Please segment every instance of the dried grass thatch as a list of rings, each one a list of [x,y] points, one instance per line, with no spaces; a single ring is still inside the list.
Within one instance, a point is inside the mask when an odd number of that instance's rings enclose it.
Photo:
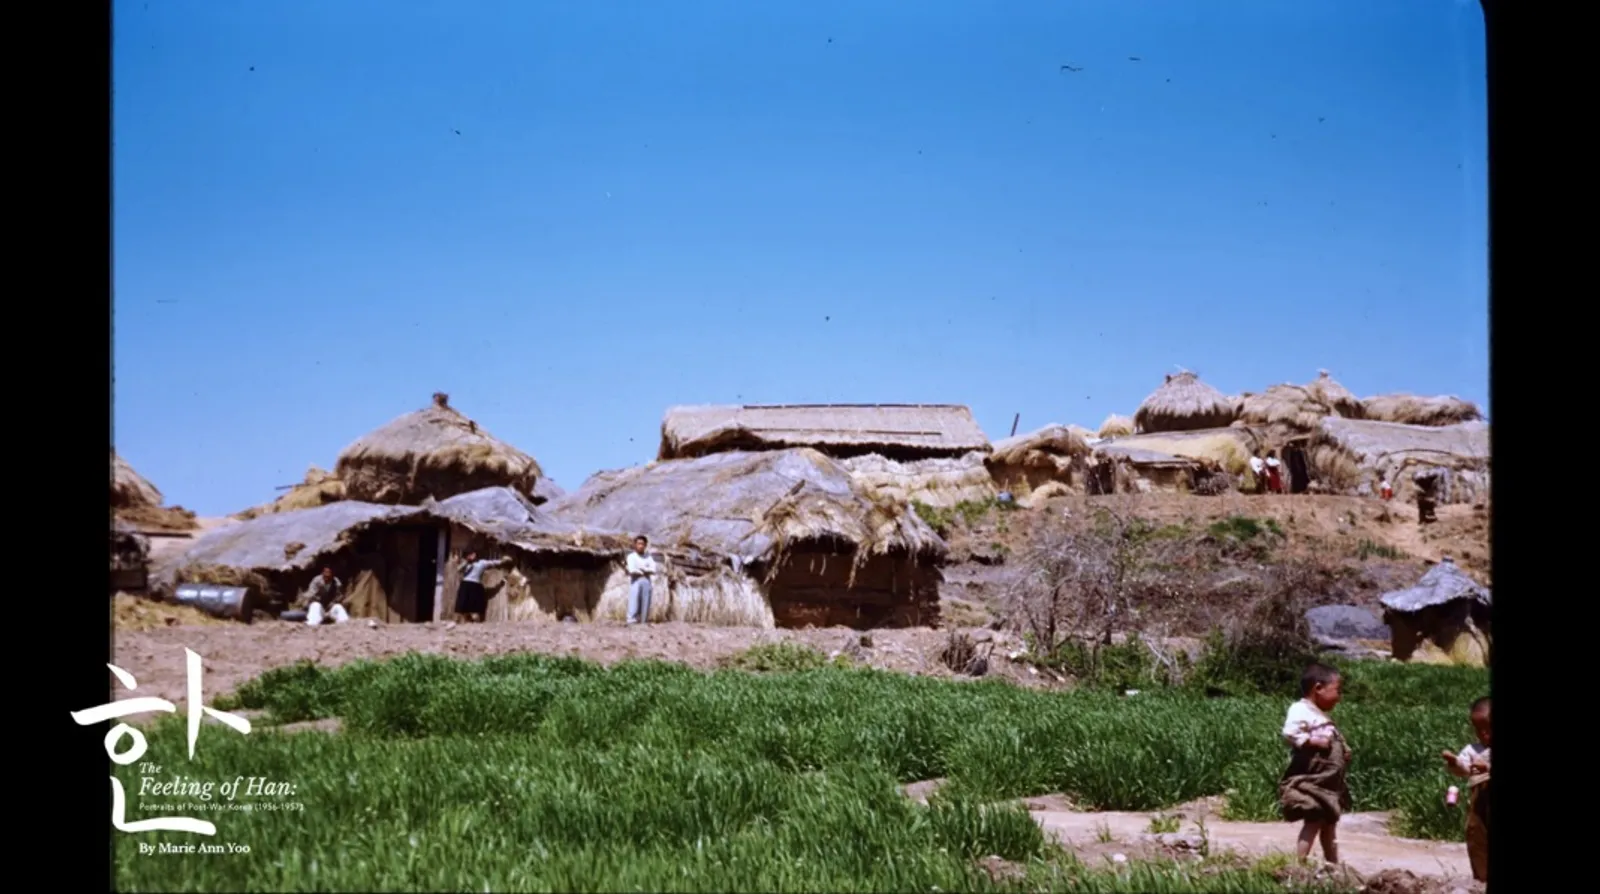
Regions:
[[[936,458],[900,461],[873,454],[844,458],[839,461],[874,500],[882,502],[918,502],[934,507],[948,507],[964,502],[979,502],[996,496],[995,486],[984,463],[984,453],[973,452],[958,458]]]
[[[388,520],[418,513],[418,509],[349,501],[343,501],[315,508],[263,515],[253,519],[213,529],[197,538],[165,574],[174,578],[166,583],[189,582],[236,586],[253,586],[263,589],[269,575],[293,575],[312,572],[321,559],[345,548],[364,530]]]
[[[1143,401],[1134,415],[1135,429],[1140,433],[1166,432],[1221,428],[1230,425],[1234,420],[1238,411],[1237,400],[1229,397],[1199,379],[1195,373],[1185,371],[1168,375],[1164,384]]]
[[[1310,395],[1322,404],[1330,408],[1331,413],[1344,418],[1359,419],[1365,418],[1365,408],[1362,401],[1331,376],[1327,370],[1319,370],[1318,377],[1305,386]]]
[[[1376,494],[1380,480],[1389,479],[1399,500],[1410,500],[1416,490],[1410,472],[1429,467],[1448,470],[1449,474],[1438,500],[1442,503],[1475,502],[1488,496],[1490,481],[1490,442],[1488,425],[1475,422],[1443,427],[1407,425],[1374,421],[1327,418],[1309,441],[1308,457],[1313,475],[1329,492],[1362,495]]]
[[[996,443],[986,462],[990,474],[996,483],[1020,499],[1029,495],[1036,489],[1050,483],[1082,487],[1081,477],[1085,459],[1092,453],[1086,439],[1071,427],[1052,424],[1029,433],[1008,438]]]
[[[1407,394],[1390,394],[1367,398],[1362,402],[1365,416],[1369,420],[1419,426],[1440,427],[1482,421],[1484,417],[1475,404],[1454,396],[1442,396],[1424,397]]]
[[[1134,421],[1128,417],[1115,414],[1110,414],[1101,424],[1097,432],[1099,438],[1112,438],[1128,436],[1135,433]]]
[[[140,475],[113,448],[111,456],[112,478],[110,488],[110,501],[114,518],[136,529],[170,531],[190,531],[199,526],[195,514],[191,511],[178,506],[163,506],[164,497],[158,488]]]
[[[1209,430],[1138,435],[1116,439],[1103,445],[1101,449],[1109,455],[1117,453],[1118,449],[1135,451],[1199,461],[1236,476],[1243,473],[1248,465],[1249,458],[1261,449],[1261,443],[1249,429],[1236,427]]]
[[[844,466],[812,449],[792,450],[714,454],[696,459],[671,461],[593,476],[581,489],[549,505],[550,512],[564,523],[584,528],[645,534],[658,549],[738,558],[742,564],[777,566],[786,552],[800,544],[845,545],[860,563],[871,556],[899,552],[941,560],[947,546],[905,503],[875,500]]]
[[[693,458],[719,452],[776,450],[807,447],[838,458],[873,453],[903,461],[932,458],[957,458],[969,452],[987,452],[990,444],[967,407],[956,405],[789,405],[785,406],[699,406],[670,408],[663,419],[658,460]]]
[[[419,504],[428,498],[441,499],[487,487],[506,486],[542,501],[535,488],[543,472],[533,457],[497,439],[448,404],[448,396],[437,392],[430,407],[402,416],[359,439],[340,454],[335,470],[350,499],[383,504]]]
[[[308,470],[302,482],[293,486],[285,493],[271,502],[250,508],[237,513],[232,517],[241,520],[248,520],[264,515],[313,508],[344,500],[347,496],[344,483],[334,474],[313,465]]]
[[[1282,434],[1301,433],[1315,430],[1325,418],[1335,415],[1334,410],[1315,395],[1308,386],[1280,384],[1271,386],[1261,393],[1246,392],[1240,396],[1238,417],[1233,424],[1239,427],[1252,427],[1278,429]]]

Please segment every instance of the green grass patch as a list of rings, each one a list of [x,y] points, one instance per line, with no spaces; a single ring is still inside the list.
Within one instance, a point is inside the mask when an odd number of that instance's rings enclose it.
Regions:
[[[203,725],[195,759],[187,759],[183,718],[166,718],[147,733],[160,778],[230,781],[242,775],[292,783],[301,810],[214,811],[219,841],[247,844],[249,855],[162,858],[138,855],[136,842],[205,840],[173,832],[118,835],[116,882],[121,890],[845,890],[1282,891],[1282,882],[1263,868],[1169,865],[1082,867],[1053,850],[1024,811],[994,805],[1000,799],[1063,791],[1088,807],[1149,812],[1228,791],[1230,816],[1264,821],[1276,818],[1275,784],[1287,757],[1277,735],[1288,695],[1205,699],[1183,689],[1156,689],[1129,699],[1107,692],[1041,693],[996,682],[961,683],[817,664],[773,648],[753,663],[768,673],[724,669],[710,674],[664,663],[626,662],[607,668],[572,659],[519,655],[469,663],[424,654],[330,669],[306,664],[274,671],[241,688],[228,707],[260,710],[279,721],[341,716],[344,733],[280,733],[263,728],[246,737],[216,723]],[[1488,686],[1482,670],[1358,664],[1347,667],[1352,694],[1336,713],[1357,755],[1350,777],[1357,810],[1400,810],[1399,827],[1411,834],[1460,839],[1461,817],[1441,806],[1447,778],[1436,754],[1470,740],[1466,706]],[[141,795],[136,765],[114,769],[129,793],[129,820],[164,814],[140,807],[164,800]],[[896,785],[939,776],[951,780],[924,808],[899,795]],[[992,854],[1024,867],[1023,877],[995,881],[976,862]]]

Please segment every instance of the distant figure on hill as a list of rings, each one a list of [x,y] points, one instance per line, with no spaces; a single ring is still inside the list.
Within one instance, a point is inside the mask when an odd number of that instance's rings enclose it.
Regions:
[[[458,589],[455,612],[469,621],[483,622],[485,617],[487,602],[486,592],[482,584],[482,576],[487,569],[504,565],[508,559],[480,559],[476,550],[470,550],[464,555],[463,576]]]
[[[1473,703],[1470,712],[1470,719],[1478,742],[1466,744],[1459,753],[1443,752],[1447,768],[1452,775],[1469,780],[1469,805],[1466,836],[1469,858],[1474,879],[1487,882],[1488,876],[1489,797],[1491,728],[1490,713],[1490,698],[1486,696]]]
[[[1267,485],[1266,464],[1262,457],[1258,454],[1250,456],[1249,463],[1249,468],[1251,472],[1253,489],[1256,494],[1265,494]]]
[[[1283,486],[1281,474],[1281,464],[1275,451],[1269,451],[1265,461],[1268,484],[1270,491],[1275,494],[1283,494]]]
[[[1382,500],[1386,502],[1392,500],[1393,496],[1393,490],[1392,485],[1389,479],[1385,476],[1380,483],[1380,496]]]
[[[626,556],[626,568],[630,581],[626,624],[631,625],[648,623],[648,618],[652,595],[651,576],[658,571],[654,559],[647,554],[648,538],[642,535],[635,538],[632,551]]]
[[[301,605],[306,613],[305,623],[309,626],[320,626],[325,617],[331,619],[334,623],[341,624],[349,621],[349,616],[343,605],[344,598],[343,583],[335,576],[331,567],[325,565],[318,576],[313,579],[301,601]]]
[[[1303,860],[1308,856],[1313,843],[1320,838],[1324,858],[1331,864],[1338,864],[1336,830],[1343,812],[1350,810],[1351,802],[1346,776],[1351,753],[1341,734],[1328,714],[1341,700],[1341,677],[1336,669],[1315,662],[1304,670],[1301,682],[1302,698],[1290,707],[1281,733],[1291,749],[1291,760],[1279,783],[1280,802],[1284,819],[1303,823],[1297,842],[1297,856]]]
[[[1440,481],[1438,469],[1424,469],[1414,474],[1414,481],[1416,485],[1416,500],[1418,508],[1418,524],[1427,524],[1436,521],[1436,505]]]

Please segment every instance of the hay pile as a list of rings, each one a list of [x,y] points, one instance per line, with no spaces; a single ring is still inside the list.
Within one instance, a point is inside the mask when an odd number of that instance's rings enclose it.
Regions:
[[[319,507],[346,499],[346,489],[344,483],[334,474],[313,465],[308,470],[302,482],[295,485],[274,501],[238,512],[232,517],[241,520],[248,520],[264,515]]]
[[[839,461],[873,499],[883,502],[919,502],[934,507],[949,507],[964,502],[980,502],[996,496],[995,483],[985,466],[983,453],[973,452],[959,458],[935,458],[907,461],[897,461],[875,454],[845,458]]]
[[[194,530],[198,525],[194,513],[179,506],[167,507],[162,505],[164,498],[159,489],[140,475],[113,449],[111,455],[112,477],[110,488],[110,500],[114,518],[137,528],[182,531]]]
[[[1081,471],[1091,451],[1086,439],[1071,427],[1052,424],[1032,432],[998,441],[986,463],[989,473],[997,484],[1020,499],[1029,495],[1037,488],[1053,483],[1071,487],[1082,487]]]
[[[154,630],[172,626],[214,626],[229,623],[224,620],[210,616],[191,606],[159,602],[120,592],[112,598],[112,621],[114,630],[134,632]]]
[[[1133,420],[1125,416],[1110,414],[1101,424],[1097,432],[1099,438],[1112,438],[1128,436],[1134,434],[1135,428]]]
[[[1330,409],[1332,413],[1344,418],[1358,419],[1365,418],[1365,408],[1361,400],[1337,381],[1333,379],[1327,370],[1320,370],[1317,379],[1305,386],[1312,397]]]
[[[1238,402],[1200,380],[1194,372],[1184,371],[1166,376],[1165,383],[1142,402],[1134,416],[1135,429],[1141,433],[1188,431],[1226,427],[1234,421],[1238,411]]]
[[[344,483],[347,499],[374,503],[417,505],[429,498],[440,499],[488,487],[507,486],[540,501],[546,499],[536,489],[543,472],[533,457],[497,439],[448,404],[448,396],[437,392],[430,407],[397,418],[348,446],[339,456],[334,474]]]
[[[1362,402],[1365,418],[1376,421],[1422,426],[1440,427],[1484,420],[1481,411],[1475,404],[1454,396],[1423,397],[1407,394],[1391,394],[1367,398]]]

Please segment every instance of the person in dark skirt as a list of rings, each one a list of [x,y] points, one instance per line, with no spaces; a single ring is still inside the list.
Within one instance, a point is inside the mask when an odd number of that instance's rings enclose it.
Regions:
[[[487,569],[504,565],[508,561],[504,558],[492,560],[479,558],[477,550],[469,550],[464,557],[462,569],[463,575],[458,589],[455,608],[456,614],[470,621],[483,622],[487,604],[487,595],[482,583],[482,576]]]
[[[1335,669],[1315,662],[1306,669],[1301,682],[1302,699],[1290,706],[1283,729],[1283,737],[1291,750],[1291,760],[1279,783],[1280,803],[1285,821],[1302,823],[1296,849],[1298,858],[1305,861],[1313,845],[1319,838],[1326,862],[1338,864],[1337,827],[1342,815],[1352,807],[1346,776],[1352,752],[1328,714],[1341,701],[1341,676]]]

